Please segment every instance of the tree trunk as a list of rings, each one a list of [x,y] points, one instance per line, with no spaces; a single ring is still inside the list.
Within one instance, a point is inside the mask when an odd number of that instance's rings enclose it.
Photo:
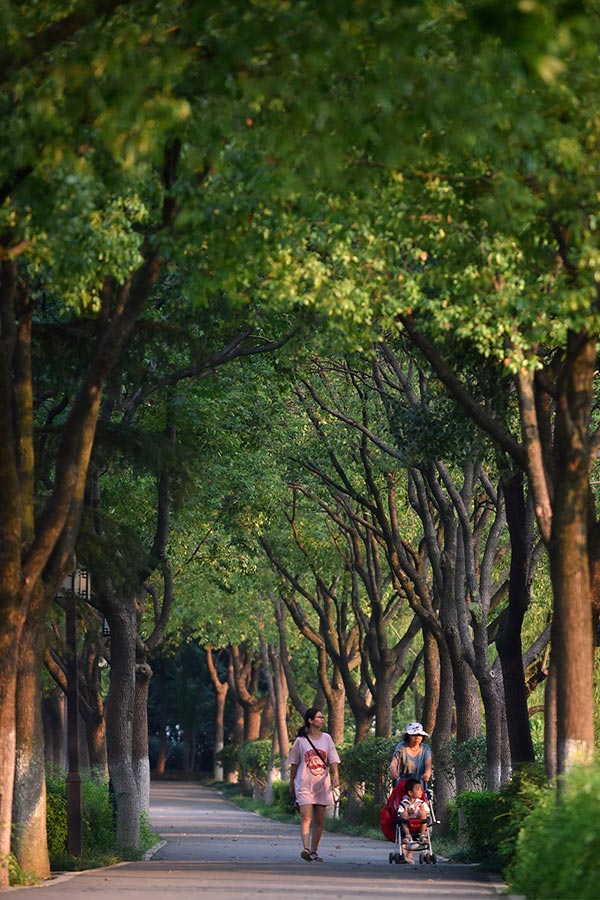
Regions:
[[[447,749],[451,740],[454,704],[453,672],[449,654],[443,639],[438,643],[440,679],[440,688],[435,727],[432,734],[431,739],[435,788],[435,804],[434,813],[440,823],[439,828],[440,834],[447,833],[449,824],[448,815],[448,805],[455,795],[455,783],[454,774],[449,766],[436,766],[436,759],[441,759],[447,755]],[[432,727],[425,725],[426,730]]]
[[[105,608],[111,631],[111,673],[110,686],[106,704],[106,725],[109,768],[116,806],[116,839],[119,846],[138,849],[140,839],[140,801],[133,769],[133,720],[135,712],[135,659],[136,637],[136,613],[133,600],[128,601],[106,603]]]
[[[265,697],[260,714],[260,719],[259,732],[258,736],[260,740],[268,740],[271,736],[273,723],[275,712],[270,697]]]
[[[259,739],[261,722],[261,715],[262,709],[259,709],[255,706],[244,707],[244,742]]]
[[[13,823],[13,851],[21,869],[39,879],[49,878],[50,870],[46,830],[46,795],[44,747],[41,702],[41,676],[43,664],[43,648],[45,640],[45,607],[41,596],[42,588],[39,584],[20,640],[17,688],[18,703],[16,709],[17,740],[15,762],[15,776],[12,817]]]
[[[150,811],[150,767],[148,749],[148,699],[150,679],[152,678],[152,670],[146,660],[140,657],[136,665],[135,674],[135,709],[133,721],[132,748],[132,765],[141,811],[145,813],[149,821]]]
[[[42,714],[44,730],[45,759],[50,772],[55,773],[66,768],[66,742],[65,719],[65,695],[59,687],[55,686],[42,698]]]
[[[0,860],[8,860],[11,848],[11,831],[15,768],[16,738],[16,709],[15,705],[20,627],[18,627],[17,617],[11,615],[0,632],[0,733],[2,737],[2,751],[0,755]],[[7,863],[0,866],[0,889],[8,886],[8,868]],[[10,628],[10,618],[15,623]]]
[[[390,737],[392,732],[392,696],[397,677],[395,669],[391,663],[389,651],[381,647],[382,664],[379,668],[375,698],[375,734],[379,737]]]
[[[345,725],[345,705],[346,693],[344,683],[338,668],[334,663],[332,674],[327,691],[327,729],[335,744],[339,746],[344,743]]]
[[[536,418],[537,409],[530,375],[522,374],[519,379],[519,394],[522,429],[528,453],[528,475],[534,491],[538,524],[548,548],[554,605],[551,637],[553,662],[556,667],[557,723],[557,762],[560,775],[579,762],[588,762],[593,758],[594,744],[593,711],[593,643],[590,562],[588,547],[591,453],[590,431],[594,381],[597,361],[594,336],[571,332],[568,336],[565,358],[562,362],[553,400],[555,411],[552,482],[548,484],[547,459],[549,451]]]
[[[224,777],[224,772],[222,763],[218,759],[218,753],[224,748],[224,720],[226,699],[229,689],[229,685],[227,681],[221,682],[214,661],[211,647],[207,645],[206,650],[207,667],[215,692],[216,699],[215,708],[215,739],[213,772],[213,776],[216,781],[222,782]]]
[[[215,739],[213,776],[216,781],[221,782],[224,780],[224,768],[218,757],[218,753],[224,748],[224,722],[228,685],[224,684],[224,690],[220,690],[216,695],[215,718]]]
[[[231,667],[229,675],[230,685],[237,701],[243,707],[244,715],[244,726],[243,741],[255,740],[259,738],[261,727],[262,711],[269,698],[265,696],[255,696],[260,668],[260,661],[242,645],[232,644],[229,648]]]
[[[244,710],[241,704],[235,699],[234,704],[233,729],[232,742],[235,747],[240,747],[244,740],[244,735],[245,721]]]
[[[501,695],[502,686],[497,684],[492,672],[480,679],[479,684],[485,712],[486,734],[486,788],[491,791],[498,791],[502,783],[503,757],[502,751],[503,723]]]
[[[353,710],[355,725],[355,745],[366,739],[369,735],[372,721],[372,716],[361,709]]]
[[[287,709],[288,695],[287,686],[278,650],[274,645],[269,645],[269,657],[272,668],[273,686],[275,702],[275,731],[279,756],[280,770],[280,776],[282,780],[288,780],[288,766],[286,761],[290,751],[290,743],[287,725]]]
[[[544,747],[545,767],[548,778],[553,779],[558,775],[558,764],[557,751],[558,747],[557,734],[557,697],[556,684],[557,674],[551,651],[548,675],[546,679],[544,695]]]
[[[521,634],[524,616],[529,604],[528,563],[527,549],[529,542],[525,501],[523,491],[523,478],[520,472],[504,484],[505,505],[511,544],[511,555],[508,606],[502,618],[502,624],[496,639],[496,645],[502,669],[507,728],[512,766],[535,761],[535,757],[529,719],[525,678],[523,667]]]
[[[438,641],[425,623],[422,628],[424,645],[425,700],[423,709],[420,719],[426,731],[430,734],[437,721],[438,709],[442,687],[440,652]]]
[[[454,647],[454,656],[451,651],[456,711],[456,722],[457,726],[456,735],[457,745],[473,737],[479,737],[482,733],[482,724],[479,687],[471,669],[463,659],[460,653]],[[456,787],[458,792],[465,790],[478,790],[479,786],[471,781],[466,773],[459,769],[456,773]]]
[[[103,671],[98,664],[104,650],[93,637],[87,634],[82,655],[82,665],[79,672],[83,671],[83,677],[80,677],[80,711],[85,724],[85,745],[87,752],[89,768],[92,773],[101,780],[108,780],[108,764],[106,746],[106,732],[101,680]]]
[[[593,711],[593,643],[589,569],[587,553],[586,510],[581,508],[575,491],[566,490],[570,500],[565,497],[555,503],[550,551],[550,563],[554,600],[554,617],[552,627],[552,652],[557,666],[557,760],[559,773],[564,773],[577,763],[589,763],[593,755],[594,740]]]

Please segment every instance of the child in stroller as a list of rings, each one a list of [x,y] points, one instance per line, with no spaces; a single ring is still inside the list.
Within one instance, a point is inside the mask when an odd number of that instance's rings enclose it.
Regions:
[[[425,791],[420,781],[412,777],[398,782],[389,797],[386,806],[380,811],[380,825],[385,836],[396,844],[396,851],[389,854],[389,863],[414,864],[413,851],[420,851],[419,863],[436,864],[436,858],[431,846],[431,828],[433,816],[430,804],[432,799],[429,791]]]
[[[413,864],[412,850],[425,850],[427,846],[426,836],[427,825],[430,821],[429,806],[424,796],[423,786],[419,780],[411,778],[405,781],[405,793],[400,801],[397,811],[397,815],[402,834],[402,845],[406,852],[406,862]]]

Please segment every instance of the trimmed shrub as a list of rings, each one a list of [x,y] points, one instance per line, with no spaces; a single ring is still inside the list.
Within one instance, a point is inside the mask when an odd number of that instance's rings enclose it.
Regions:
[[[375,800],[371,794],[366,794],[362,799],[360,813],[360,824],[370,827],[379,826],[379,811],[382,805],[375,801]]]
[[[238,756],[241,773],[242,778],[249,779],[254,783],[262,786],[266,785],[270,759],[272,743],[270,740],[255,740],[246,742],[239,748]]]
[[[104,781],[99,781],[87,776],[82,776],[82,802],[83,824],[82,839],[85,851],[92,854],[112,849],[115,845],[115,826],[113,809],[110,799],[108,784]]]
[[[295,810],[295,797],[290,794],[289,786],[289,782],[278,780],[272,782],[272,795],[273,801],[272,805],[286,813],[293,814]]]
[[[497,824],[496,820],[500,810],[499,793],[488,791],[463,791],[456,797],[456,806],[463,819],[464,837],[466,841],[465,854],[468,859],[479,862],[491,868],[499,868],[499,859],[497,829]]]
[[[239,772],[239,748],[231,744],[225,746],[216,754],[216,758],[223,768],[225,778],[236,772]]]
[[[600,856],[598,849],[600,830],[600,766],[573,769],[563,783],[560,802],[554,786],[542,790],[539,800],[527,819],[516,840],[515,859],[506,874],[510,889],[536,900],[594,900],[599,896],[600,874]]]
[[[366,793],[370,794],[382,802],[391,788],[391,784],[389,776],[389,767],[393,752],[398,741],[392,738],[370,737],[349,748],[343,748],[339,751],[341,760],[340,769],[341,778],[349,784],[357,785],[364,784]]]
[[[464,856],[469,860],[478,862],[488,868],[501,871],[511,862],[520,830],[524,821],[540,800],[541,793],[547,784],[547,778],[543,768],[537,764],[522,766],[514,770],[509,780],[498,793],[486,791],[478,792],[461,792],[456,799],[456,807],[463,817],[463,837],[466,843]]]
[[[539,804],[542,793],[548,785],[548,780],[543,766],[537,763],[521,765],[514,770],[509,781],[501,788],[499,796],[499,808],[496,820],[497,828],[497,847],[500,865],[503,870],[513,859],[516,845],[522,824],[534,808]]]

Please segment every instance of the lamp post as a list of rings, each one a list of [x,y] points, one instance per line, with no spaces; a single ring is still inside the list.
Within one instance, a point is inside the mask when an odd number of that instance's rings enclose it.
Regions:
[[[82,793],[81,776],[79,770],[79,721],[78,698],[77,622],[77,599],[89,600],[90,594],[90,576],[87,570],[79,568],[68,576],[63,583],[63,591],[66,602],[67,696],[67,725],[68,771],[66,787],[67,813],[67,853],[72,856],[82,856]]]

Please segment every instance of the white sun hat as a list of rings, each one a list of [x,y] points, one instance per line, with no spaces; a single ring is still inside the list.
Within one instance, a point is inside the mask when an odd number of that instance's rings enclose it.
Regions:
[[[410,722],[406,727],[405,732],[410,735],[421,735],[425,737],[429,735],[423,728],[422,724],[418,722]]]

